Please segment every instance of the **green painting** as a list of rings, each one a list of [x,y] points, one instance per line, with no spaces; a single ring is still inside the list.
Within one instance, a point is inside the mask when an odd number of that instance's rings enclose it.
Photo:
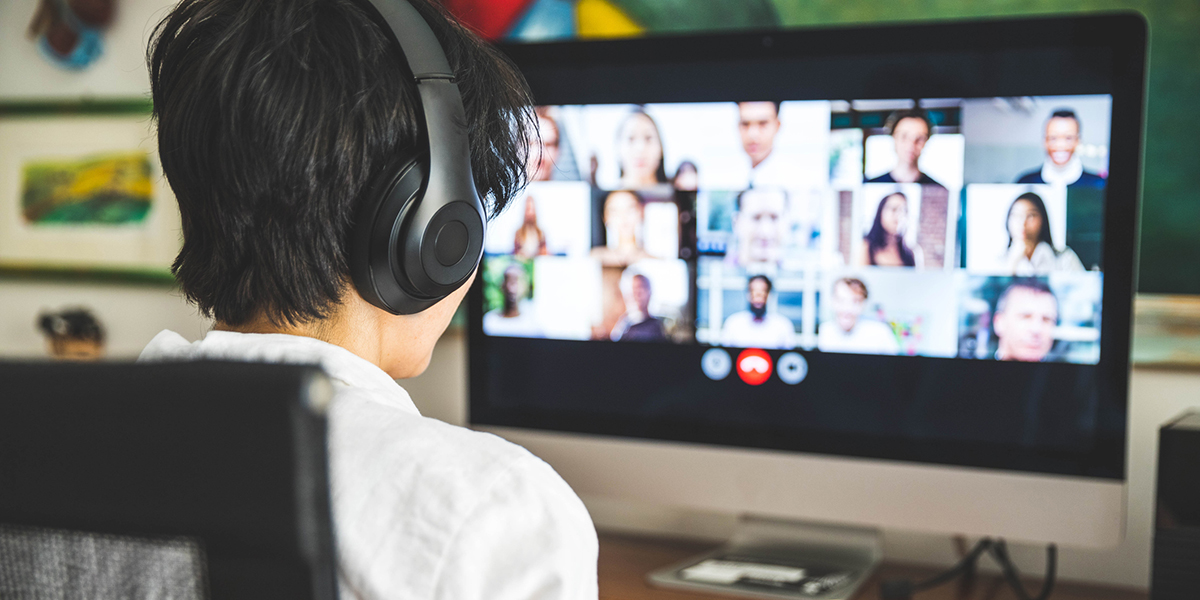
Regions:
[[[35,226],[72,225],[131,225],[143,223],[149,211],[153,195],[151,159],[145,151],[87,156],[77,159],[36,160],[25,163],[22,170],[21,212],[26,223]]]

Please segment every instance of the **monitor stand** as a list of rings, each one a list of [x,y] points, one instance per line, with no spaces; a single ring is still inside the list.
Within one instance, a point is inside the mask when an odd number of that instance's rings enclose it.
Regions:
[[[647,578],[652,585],[750,598],[775,599],[843,600],[851,597],[877,566],[883,553],[879,530],[749,517],[743,517],[730,541],[720,549],[651,573]]]

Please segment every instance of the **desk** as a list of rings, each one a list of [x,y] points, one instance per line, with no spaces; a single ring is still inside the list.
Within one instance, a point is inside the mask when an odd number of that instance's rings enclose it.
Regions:
[[[600,600],[711,600],[724,597],[698,593],[653,588],[646,583],[645,576],[649,572],[713,549],[715,545],[608,534],[600,534],[599,582]],[[971,588],[959,591],[956,582],[915,595],[913,600],[1016,600],[1016,596],[998,576],[981,575]],[[1051,600],[1147,600],[1148,594],[1142,591],[1086,585],[1058,583],[1051,596]],[[930,576],[938,571],[925,567],[885,564],[860,590],[854,600],[877,600],[879,596],[879,580],[881,576],[891,578],[903,577],[917,579]],[[1041,582],[1027,581],[1027,589],[1036,593]]]

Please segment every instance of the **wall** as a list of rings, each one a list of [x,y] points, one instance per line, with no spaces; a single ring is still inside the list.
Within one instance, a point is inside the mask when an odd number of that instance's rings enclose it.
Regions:
[[[1148,587],[1157,450],[1157,430],[1161,425],[1187,408],[1200,408],[1200,372],[1135,368],[1131,382],[1128,463],[1126,537],[1118,547],[1106,550],[1059,549],[1059,574],[1063,579],[1082,580],[1138,588]],[[655,534],[723,542],[733,531],[738,515],[699,512],[595,497],[583,497],[599,530]],[[418,378],[402,382],[423,414],[458,424],[466,423],[465,335],[454,330],[441,338],[429,370]],[[886,559],[890,560],[950,566],[956,559],[951,541],[946,537],[899,530],[884,531]],[[1023,572],[1041,573],[1044,563],[1044,549],[1018,545],[1011,546],[1012,555]]]

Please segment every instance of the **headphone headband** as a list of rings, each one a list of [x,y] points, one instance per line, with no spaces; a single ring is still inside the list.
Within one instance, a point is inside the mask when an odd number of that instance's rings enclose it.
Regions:
[[[464,106],[451,66],[435,34],[418,10],[406,0],[368,0],[367,4],[401,48],[417,85],[428,150],[384,161],[388,166],[375,179],[381,183],[370,186],[355,226],[351,248],[351,272],[359,293],[372,304],[396,314],[411,314],[425,309],[468,282],[482,255],[486,216],[474,182]]]

